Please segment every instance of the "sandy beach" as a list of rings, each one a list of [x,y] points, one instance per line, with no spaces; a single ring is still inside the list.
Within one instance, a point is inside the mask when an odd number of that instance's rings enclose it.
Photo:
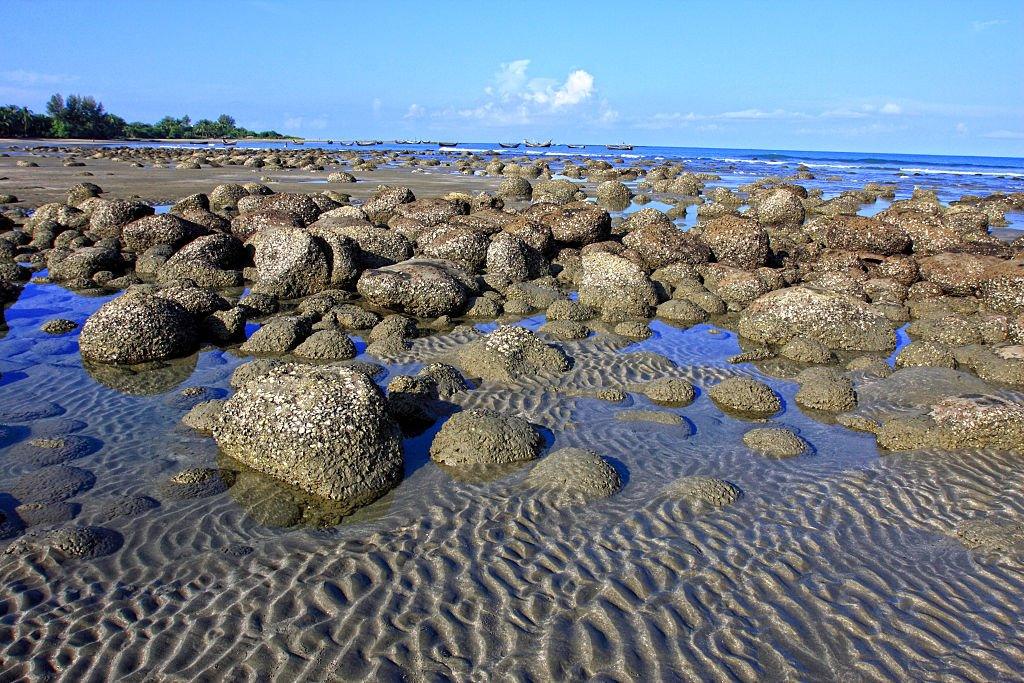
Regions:
[[[44,150],[22,140],[0,160],[0,194],[13,194],[0,235],[7,297],[0,343],[0,680],[1017,680],[1024,657],[1024,459],[1024,311],[1020,180],[1000,172],[984,177],[903,174],[871,185],[853,171],[810,170],[807,159],[769,168],[733,161],[681,162],[640,153],[635,157],[297,149],[255,150]],[[205,263],[199,240],[229,244],[234,262]],[[352,453],[329,451],[338,442],[377,468],[348,478]],[[338,414],[360,438],[327,429]],[[323,484],[340,467],[345,496]],[[148,313],[114,309],[133,296]],[[56,319],[71,321],[71,329],[42,331]],[[455,414],[475,422],[456,432]]]

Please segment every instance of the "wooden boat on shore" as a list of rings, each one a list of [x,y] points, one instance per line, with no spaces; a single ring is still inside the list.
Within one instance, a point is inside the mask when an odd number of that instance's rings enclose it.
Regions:
[[[234,146],[238,143],[237,142],[236,140],[230,140],[226,138],[223,138],[221,143],[225,146]]]
[[[520,148],[519,147],[521,143],[515,142],[517,143],[512,143],[498,142],[499,146],[503,148],[512,149]]]
[[[611,150],[615,150],[628,151],[633,150],[633,146],[625,144],[617,144],[615,145],[606,145],[606,149]]]
[[[532,142],[524,139],[524,145],[529,148],[547,148],[552,146],[552,140],[548,140],[543,142]]]

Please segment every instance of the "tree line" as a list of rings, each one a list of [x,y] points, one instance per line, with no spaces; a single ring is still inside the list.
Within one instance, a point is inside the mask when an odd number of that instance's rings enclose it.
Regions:
[[[238,126],[233,117],[223,114],[215,120],[201,119],[193,123],[189,115],[180,118],[166,116],[154,124],[139,122],[126,122],[122,117],[106,112],[103,104],[91,96],[69,95],[66,99],[60,94],[54,94],[48,101],[45,114],[35,113],[25,106],[9,105],[0,107],[0,137],[31,138],[71,138],[94,139],[154,138],[183,139],[210,138],[285,138],[274,130],[257,132]]]

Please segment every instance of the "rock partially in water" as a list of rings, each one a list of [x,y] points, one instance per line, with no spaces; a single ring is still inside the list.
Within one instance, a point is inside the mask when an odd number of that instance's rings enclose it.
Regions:
[[[654,402],[678,406],[687,405],[695,399],[696,392],[692,384],[685,379],[677,378],[660,378],[648,382],[640,387],[641,391]]]
[[[584,324],[576,321],[560,320],[553,320],[544,324],[539,330],[541,332],[562,340],[578,340],[587,338],[590,333],[590,329]]]
[[[622,485],[621,478],[613,466],[593,451],[577,448],[563,448],[549,454],[535,465],[525,479],[525,484],[533,488],[566,496],[577,497],[587,501],[608,497],[621,489]]]
[[[173,500],[191,500],[220,494],[229,489],[234,482],[234,473],[229,470],[205,467],[196,467],[182,470],[171,477],[159,487],[161,495]]]
[[[50,320],[43,324],[40,329],[47,334],[60,335],[68,333],[78,328],[78,323],[70,320],[57,318],[57,319]]]
[[[124,495],[104,502],[95,509],[95,517],[100,521],[109,521],[121,517],[128,517],[135,518],[150,510],[160,507],[160,502],[148,496],[136,495]]]
[[[787,428],[771,427],[751,429],[743,435],[743,441],[750,449],[762,454],[776,458],[787,458],[800,455],[806,451],[808,447],[806,442],[794,432]]]
[[[686,422],[681,416],[671,412],[646,410],[620,410],[614,414],[617,420],[625,422],[636,422],[651,423],[675,427],[685,426]]]
[[[718,407],[727,412],[750,417],[769,417],[780,411],[782,407],[781,400],[769,386],[761,382],[748,378],[734,377],[724,380],[708,389],[708,395]]]
[[[829,412],[844,412],[854,409],[857,404],[852,382],[849,377],[830,367],[816,367],[803,370],[797,375],[796,380],[800,386],[795,398],[798,405],[805,408]]]
[[[176,387],[188,379],[196,368],[198,354],[193,354],[185,358],[131,365],[116,365],[92,361],[83,359],[83,367],[92,379],[103,385],[122,393],[139,396],[164,393]]]
[[[225,454],[251,467],[319,496],[337,501],[350,500],[368,501],[378,497],[397,484],[402,476],[403,465],[400,430],[388,413],[385,398],[375,383],[364,374],[345,368],[286,364],[246,382],[227,402],[214,433],[218,445]]]
[[[334,330],[321,330],[315,332],[295,348],[293,352],[296,357],[321,360],[347,360],[353,358],[357,355],[357,348],[347,334]]]
[[[569,359],[560,348],[546,344],[530,331],[522,327],[501,326],[482,339],[468,344],[458,355],[458,363],[469,376],[499,382],[513,382],[518,379],[542,373],[566,372],[570,366]]]
[[[519,417],[503,415],[493,411],[472,409],[453,414],[444,424],[434,438],[430,448],[430,457],[437,462],[452,466],[496,465],[535,459],[542,444],[541,437],[530,423]]]
[[[804,287],[790,287],[765,294],[754,301],[742,312],[737,329],[741,335],[753,341],[769,344],[784,344],[797,336],[816,339],[830,349],[874,351],[891,351],[895,348],[896,338],[892,323],[881,312],[862,302],[839,294],[817,292]]]
[[[104,363],[135,364],[189,355],[198,345],[198,335],[194,318],[180,305],[167,299],[140,292],[129,291],[100,307],[84,324],[78,341],[83,359]]]
[[[92,454],[101,448],[102,442],[92,437],[74,434],[68,434],[59,436],[35,438],[17,445],[10,450],[8,456],[12,461],[36,467],[42,467],[60,464]]]
[[[44,503],[26,503],[16,506],[15,511],[26,527],[41,526],[51,526],[67,522],[76,517],[80,510],[80,505],[73,503],[62,502]]]
[[[181,419],[182,424],[201,433],[212,434],[214,428],[225,403],[225,399],[213,399],[201,402],[192,407]]]

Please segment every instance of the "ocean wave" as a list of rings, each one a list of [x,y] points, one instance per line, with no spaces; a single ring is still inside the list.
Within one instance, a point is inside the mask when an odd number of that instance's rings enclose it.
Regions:
[[[898,170],[903,173],[913,173],[947,175],[989,176],[994,177],[1007,177],[1024,178],[1024,172],[1006,171],[982,171],[971,169],[954,168],[950,169],[940,169],[921,167],[900,167]]]

